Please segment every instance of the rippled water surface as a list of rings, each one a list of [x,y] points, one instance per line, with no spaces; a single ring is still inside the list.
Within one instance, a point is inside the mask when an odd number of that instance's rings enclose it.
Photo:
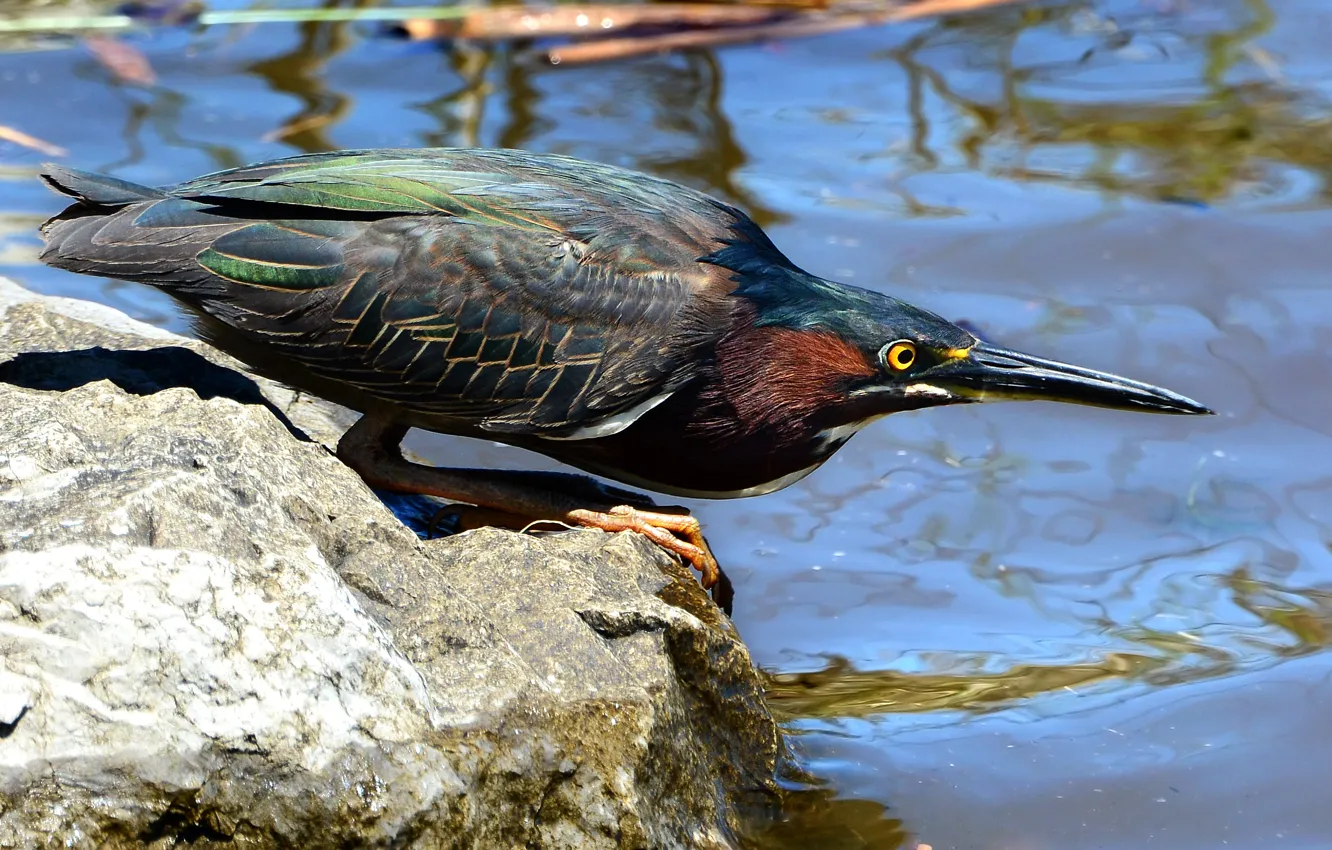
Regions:
[[[748,209],[799,265],[830,277],[884,290],[974,324],[996,342],[1163,384],[1217,408],[1214,419],[1159,417],[1041,404],[990,405],[898,415],[871,427],[804,483],[765,498],[695,506],[737,587],[736,622],[771,679],[771,696],[817,789],[792,796],[789,817],[757,840],[767,847],[1100,848],[1332,847],[1332,401],[1331,374],[1332,274],[1332,18],[1325,3],[1128,1],[1008,7],[959,18],[581,68],[543,67],[522,46],[436,45],[389,38],[373,25],[321,24],[166,30],[126,38],[149,58],[159,81],[150,89],[119,84],[76,42],[9,38],[0,43],[0,122],[69,150],[63,161],[151,184],[299,151],[372,146],[503,145],[566,153],[635,167],[704,188]],[[33,179],[41,155],[0,141],[0,270],[41,291],[97,299],[177,330],[186,328],[165,298],[136,285],[91,281],[35,266],[34,225],[61,205]],[[438,462],[549,466],[516,450],[417,435],[411,444]]]

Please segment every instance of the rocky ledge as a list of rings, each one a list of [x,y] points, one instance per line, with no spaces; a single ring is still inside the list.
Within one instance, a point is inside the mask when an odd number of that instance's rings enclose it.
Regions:
[[[687,570],[636,536],[580,531],[541,538],[484,529],[433,542],[420,540],[328,449],[349,417],[242,371],[223,355],[91,303],[35,296],[0,279],[0,847],[470,847],[725,847],[734,845],[747,817],[775,805],[774,773],[784,752],[747,650]]]

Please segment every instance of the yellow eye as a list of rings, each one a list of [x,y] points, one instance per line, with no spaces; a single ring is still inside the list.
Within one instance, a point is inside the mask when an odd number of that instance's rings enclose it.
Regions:
[[[888,346],[884,355],[884,359],[887,365],[892,369],[899,372],[908,370],[916,362],[916,345],[909,341],[903,340],[892,343]]]

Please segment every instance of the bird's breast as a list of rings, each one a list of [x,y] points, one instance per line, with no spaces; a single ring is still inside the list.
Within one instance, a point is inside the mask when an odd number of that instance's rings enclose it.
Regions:
[[[854,432],[843,429],[826,433],[808,428],[806,423],[767,422],[758,427],[739,418],[736,409],[704,384],[680,388],[618,432],[583,440],[539,440],[525,445],[558,460],[634,487],[689,498],[729,499],[767,494],[794,484],[824,463]]]

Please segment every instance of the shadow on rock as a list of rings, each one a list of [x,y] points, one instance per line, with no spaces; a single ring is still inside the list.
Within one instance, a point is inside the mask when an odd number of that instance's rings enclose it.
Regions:
[[[24,352],[0,364],[0,382],[29,389],[49,391],[65,391],[106,379],[131,395],[146,396],[173,387],[190,388],[203,400],[224,396],[244,404],[256,404],[266,406],[292,435],[307,443],[311,439],[293,424],[286,415],[267,398],[254,380],[238,372],[215,363],[183,346],[168,346],[145,350],[111,350],[100,346],[81,350],[57,352]]]

